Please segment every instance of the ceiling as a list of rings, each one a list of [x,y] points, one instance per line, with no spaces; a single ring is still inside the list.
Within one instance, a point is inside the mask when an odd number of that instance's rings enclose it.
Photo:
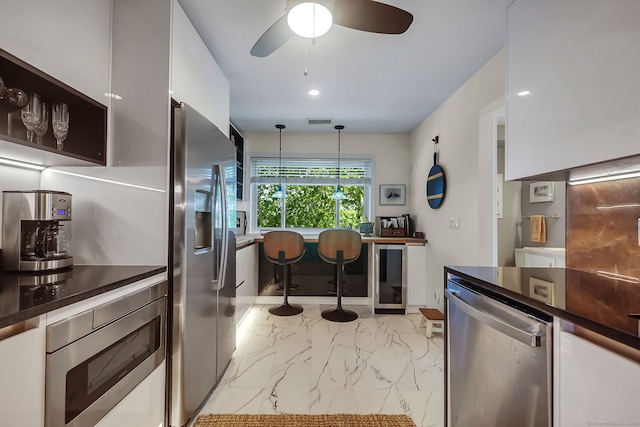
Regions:
[[[251,56],[250,51],[257,39],[277,20],[284,15],[285,0],[178,0],[229,81],[231,89],[230,115],[232,121],[241,132],[258,131],[276,131],[275,124],[284,123],[289,131],[312,132],[330,132],[337,123],[345,125],[345,132],[360,133],[410,133],[445,100],[503,47],[506,30],[506,9],[511,0],[387,0],[383,1],[414,14],[414,19],[409,29],[402,35],[382,35],[355,30],[335,25],[312,46],[309,40],[294,35],[286,44],[264,59]],[[309,118],[334,120],[331,124],[307,125]],[[313,88],[320,90],[320,95],[313,97],[306,92]],[[306,50],[308,76],[304,75]]]

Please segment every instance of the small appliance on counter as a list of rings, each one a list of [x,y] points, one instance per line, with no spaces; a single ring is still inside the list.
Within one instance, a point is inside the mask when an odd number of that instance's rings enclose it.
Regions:
[[[31,191],[3,191],[2,215],[2,266],[4,270],[15,271],[35,272],[62,269],[73,265],[73,259],[69,254],[68,230],[72,218],[71,211],[71,194],[65,192],[41,190]]]
[[[246,225],[247,227],[246,218],[246,212],[244,211],[236,211],[236,235],[244,235],[246,232]]]

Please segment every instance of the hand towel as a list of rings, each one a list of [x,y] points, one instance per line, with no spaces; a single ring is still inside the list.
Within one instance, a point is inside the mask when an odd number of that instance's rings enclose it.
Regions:
[[[530,220],[530,240],[533,242],[546,243],[546,227],[545,220],[543,215],[531,215]]]

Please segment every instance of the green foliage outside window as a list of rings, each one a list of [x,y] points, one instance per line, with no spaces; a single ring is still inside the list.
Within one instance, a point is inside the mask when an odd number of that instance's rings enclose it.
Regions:
[[[336,228],[336,210],[339,203],[339,227],[344,227],[358,229],[359,225],[364,219],[364,186],[360,185],[342,186],[342,190],[349,199],[338,202],[329,197],[335,192],[335,185],[289,185],[284,186],[287,196],[284,200],[286,213],[285,222],[285,228]],[[282,200],[273,198],[272,194],[277,190],[277,184],[258,184],[257,189],[258,196],[257,211],[257,224],[259,228],[280,228],[282,219]]]

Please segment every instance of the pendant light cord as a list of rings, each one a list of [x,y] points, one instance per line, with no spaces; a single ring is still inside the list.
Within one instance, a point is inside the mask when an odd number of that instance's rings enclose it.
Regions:
[[[343,125],[336,125],[335,127],[338,131],[338,162],[337,187],[337,191],[340,191],[340,186],[341,164],[341,130],[345,128],[344,127]]]
[[[279,186],[278,190],[282,190],[282,131],[285,127],[285,125],[281,124],[277,124],[275,128],[279,129],[279,167],[278,171],[279,179]]]

